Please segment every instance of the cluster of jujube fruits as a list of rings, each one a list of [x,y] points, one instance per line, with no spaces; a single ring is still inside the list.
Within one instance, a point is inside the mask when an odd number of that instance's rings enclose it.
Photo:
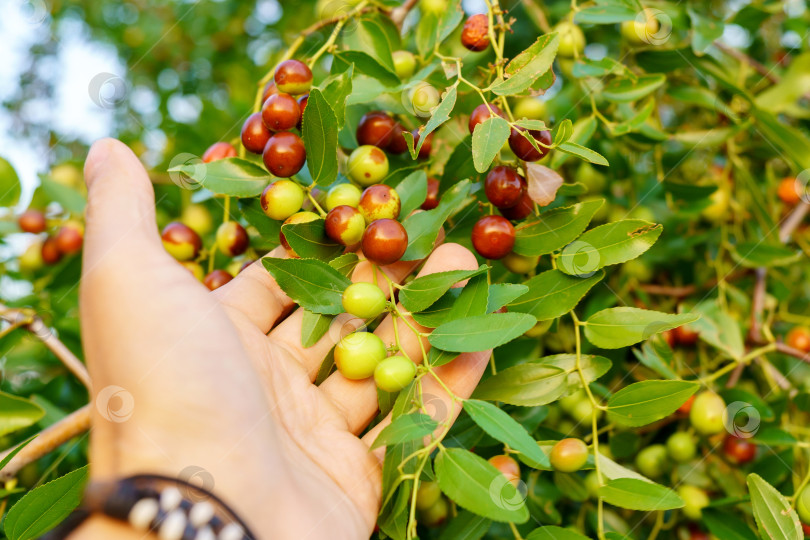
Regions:
[[[47,217],[43,211],[35,209],[29,209],[18,216],[17,223],[20,230],[27,233],[37,234],[46,233],[49,229],[53,230],[44,237],[44,238],[32,243],[20,257],[20,268],[24,271],[35,271],[44,265],[54,265],[61,261],[63,257],[76,254],[82,249],[84,234],[84,226],[82,222],[74,219],[58,220],[58,225],[49,225]]]

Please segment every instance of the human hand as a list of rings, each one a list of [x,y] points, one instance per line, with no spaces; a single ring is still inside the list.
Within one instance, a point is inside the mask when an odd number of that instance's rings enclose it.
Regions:
[[[107,139],[93,145],[84,168],[89,193],[80,306],[86,357],[93,383],[94,414],[90,453],[92,480],[112,480],[144,471],[188,479],[193,472],[240,514],[260,538],[361,538],[370,536],[381,502],[381,450],[368,449],[386,421],[359,437],[377,413],[377,394],[373,380],[352,381],[335,372],[319,387],[312,384],[324,358],[337,341],[363,322],[358,320],[332,327],[315,346],[305,349],[300,344],[302,314],[258,261],[212,294],[163,250],[155,223],[154,194],[145,170],[131,151],[118,141]],[[487,364],[490,352],[465,354],[434,371],[456,396],[469,396]],[[425,263],[420,274],[478,267],[475,256],[457,244],[440,245]],[[136,534],[104,518],[94,518],[76,534],[93,538]],[[422,378],[422,392],[445,402],[449,422],[457,416],[460,406],[434,378]],[[401,347],[410,358],[421,358],[419,339],[404,323],[398,323]],[[418,262],[400,262],[381,269],[395,282],[400,282],[418,267]],[[389,315],[375,331],[387,345],[394,341],[393,321]],[[362,261],[351,276],[354,281],[373,281],[372,266]],[[284,257],[283,248],[269,256]]]

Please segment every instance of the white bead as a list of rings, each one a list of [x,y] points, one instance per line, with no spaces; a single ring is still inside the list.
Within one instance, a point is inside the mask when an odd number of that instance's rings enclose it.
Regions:
[[[208,501],[202,501],[194,504],[190,509],[189,516],[190,523],[195,527],[200,527],[208,523],[215,514],[215,509]]]
[[[151,528],[151,524],[157,515],[159,510],[159,505],[156,499],[148,498],[144,498],[135,503],[129,513],[128,518],[130,523],[136,530],[147,531]]]
[[[177,508],[183,499],[181,492],[176,487],[170,487],[162,490],[160,497],[160,506],[164,511],[168,512]]]
[[[241,540],[244,536],[244,531],[238,524],[234,523],[230,523],[223,528],[220,532],[218,536],[219,540]]]
[[[159,540],[181,540],[186,524],[186,518],[182,510],[174,510],[167,515],[161,524],[158,533]]]
[[[195,540],[216,540],[216,536],[210,527],[204,527],[200,529],[195,537]]]

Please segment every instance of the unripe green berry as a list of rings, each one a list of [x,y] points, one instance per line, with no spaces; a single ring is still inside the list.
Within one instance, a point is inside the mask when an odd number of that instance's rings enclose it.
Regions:
[[[416,68],[416,58],[410,51],[404,50],[397,50],[392,53],[395,71],[397,75],[400,79],[409,79],[413,74]]]
[[[713,435],[724,430],[724,418],[726,407],[724,400],[718,395],[709,391],[704,391],[696,396],[690,411],[690,423],[698,433],[706,436]]]
[[[347,173],[349,177],[360,185],[367,186],[381,182],[387,176],[389,169],[389,164],[388,159],[385,153],[377,147],[370,145],[365,145],[357,148],[350,154],[347,166],[348,170]]]
[[[667,450],[665,446],[660,444],[655,444],[642,449],[637,455],[635,461],[636,466],[642,474],[651,478],[658,478],[664,473],[668,465],[668,461]]]
[[[710,503],[710,499],[704,490],[698,487],[692,485],[684,484],[677,488],[677,494],[684,500],[685,505],[682,509],[685,516],[690,519],[698,522],[702,516],[702,509],[706,507]]]
[[[266,187],[262,194],[260,199],[262,208],[265,214],[272,219],[279,220],[284,220],[297,212],[301,209],[304,199],[304,190],[295,182],[290,180],[282,179],[272,183]]]
[[[336,185],[329,190],[326,197],[326,206],[327,212],[338,206],[345,205],[357,208],[362,194],[362,190],[353,184],[346,183]]]
[[[413,361],[403,356],[398,355],[387,358],[380,362],[375,369],[374,374],[375,383],[381,389],[387,392],[398,392],[407,386],[414,378],[416,374],[416,366]]]
[[[690,461],[695,457],[697,450],[694,438],[690,433],[684,432],[676,432],[669,437],[666,444],[669,456],[675,461],[679,463],[684,463]]]
[[[442,496],[441,490],[437,482],[421,481],[417,490],[416,505],[417,510],[425,510],[433,506]]]
[[[342,338],[335,348],[334,353],[335,364],[340,373],[348,379],[356,380],[365,379],[372,376],[376,367],[386,356],[386,347],[382,340],[374,334],[366,332],[355,332]]]
[[[802,491],[798,495],[796,501],[796,509],[801,521],[806,524],[810,524],[810,486],[805,486]]]
[[[549,456],[551,466],[557,471],[569,473],[580,470],[586,464],[589,451],[586,445],[581,439],[571,438],[567,438],[559,441],[553,446]]]
[[[342,304],[344,309],[350,314],[360,318],[367,319],[374,318],[381,314],[385,309],[387,300],[382,290],[375,284],[364,282],[352,283],[345,290],[342,297]]]
[[[409,95],[414,114],[421,117],[426,117],[431,115],[431,111],[439,104],[440,98],[439,91],[429,83],[423,82],[411,89]]]

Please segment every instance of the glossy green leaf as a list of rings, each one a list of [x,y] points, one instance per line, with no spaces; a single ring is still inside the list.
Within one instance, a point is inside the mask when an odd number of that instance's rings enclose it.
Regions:
[[[673,365],[674,355],[672,349],[664,339],[658,336],[656,336],[643,343],[641,350],[635,348],[633,352],[636,357],[642,364],[668,379],[675,380],[680,378],[673,369]]]
[[[239,208],[243,216],[249,224],[257,229],[261,237],[263,244],[272,247],[279,244],[279,235],[281,228],[282,222],[269,218],[262,210],[259,198],[244,198],[239,200]]]
[[[329,261],[343,253],[345,246],[334,242],[326,236],[324,219],[318,219],[310,222],[282,225],[281,231],[287,241],[298,256],[302,258],[312,258]]]
[[[632,478],[621,478],[610,480],[597,491],[606,503],[622,508],[644,511],[669,510],[683,507],[685,503],[675,492],[661,485]]]
[[[514,250],[518,254],[528,256],[535,256],[550,253],[567,245],[577,238],[586,228],[597,211],[604,203],[603,199],[580,202],[569,207],[557,208],[544,213],[538,218],[530,220],[516,227],[516,236]]]
[[[42,485],[28,492],[9,510],[4,522],[4,530],[10,540],[26,540],[39,537],[54,527],[63,520],[78,506],[81,501],[85,484],[88,476],[88,467],[84,466],[57,479]]]
[[[336,315],[343,312],[342,303],[342,293],[352,282],[337,270],[325,263],[314,259],[281,259],[266,257],[261,261],[285,293],[298,304],[302,307],[316,313]]]
[[[432,346],[451,352],[470,352],[483,351],[500,346],[518,337],[535,325],[536,321],[532,315],[518,313],[495,313],[455,320],[441,325],[432,332],[428,339]]]
[[[568,142],[577,144],[582,146],[587,145],[596,130],[597,122],[595,117],[592,115],[579,118],[573,125],[573,132]],[[554,152],[551,158],[550,167],[556,170],[568,160],[571,155],[564,152]]]
[[[206,163],[198,162],[180,164],[169,169],[169,173],[182,173],[191,179],[190,184],[198,183],[215,194],[239,197],[256,197],[260,195],[270,180],[270,174],[262,167],[251,161],[235,157],[231,157]]]
[[[525,540],[589,540],[588,537],[574,531],[560,527],[551,525],[547,525],[534,530],[525,537]]]
[[[792,249],[786,246],[768,243],[761,241],[756,242],[741,242],[735,245],[731,252],[735,260],[743,266],[750,268],[784,266],[792,264],[801,259],[803,255],[800,250]]]
[[[573,142],[568,141],[560,143],[557,147],[558,150],[576,156],[583,160],[597,165],[608,166],[609,164],[606,158],[597,152]]]
[[[496,406],[484,401],[473,399],[468,399],[463,402],[463,407],[477,425],[483,429],[487,434],[515,450],[523,454],[530,459],[546,467],[550,466],[548,458],[528,432],[515,420],[507,413]]]
[[[21,192],[21,186],[19,178],[15,170],[9,162],[0,156],[0,206],[9,207],[16,205],[19,200]]]
[[[495,521],[523,523],[529,519],[529,514],[522,497],[510,482],[504,481],[505,477],[497,469],[482,458],[466,450],[455,448],[445,448],[436,458],[434,466],[440,488],[446,495],[460,506],[477,514]]]
[[[542,75],[548,72],[556,55],[559,44],[559,37],[557,33],[551,33],[539,37],[531,46],[519,54],[506,65],[505,73],[508,78],[497,82],[491,88],[492,92],[498,95],[512,95],[521,93],[527,89]]]
[[[0,392],[0,436],[28,427],[36,423],[44,416],[45,412],[42,408],[29,400],[16,396],[2,392]]]
[[[354,74],[354,65],[352,64],[345,68],[342,72],[334,73],[324,80],[319,86],[322,96],[331,107],[335,115],[337,126],[343,126],[345,121],[345,115],[346,101],[353,89],[352,78]]]
[[[603,310],[596,313],[588,319],[585,328],[585,337],[595,346],[607,349],[614,349],[632,345],[659,333],[697,320],[699,316],[695,314],[671,314],[655,311],[629,307],[617,307]]]
[[[301,343],[302,347],[307,348],[311,347],[323,337],[328,330],[333,319],[333,316],[314,313],[303,308],[303,313],[301,327]]]
[[[699,389],[699,384],[691,381],[661,380],[649,380],[632,384],[616,392],[610,396],[607,406],[607,413],[610,420],[621,425],[636,427],[646,425],[661,419],[673,413],[691,397]]]
[[[728,313],[724,309],[716,300],[708,300],[695,305],[690,312],[700,315],[700,319],[690,324],[690,329],[699,333],[700,339],[729,355],[733,358],[738,359],[745,355],[745,348],[743,335],[738,321]]]
[[[636,78],[618,78],[613,80],[604,87],[602,91],[602,96],[609,101],[616,102],[629,102],[638,100],[648,95],[653,92],[664,84],[666,80],[665,76],[661,74],[653,74],[649,75],[642,75]]]
[[[429,416],[419,412],[399,416],[383,429],[372,444],[371,449],[405,442],[423,438],[433,433],[439,424]]]
[[[741,521],[735,515],[710,508],[703,509],[701,518],[713,535],[724,540],[758,540],[757,535],[746,525]]]
[[[782,494],[756,473],[748,474],[747,481],[755,518],[762,538],[770,540],[801,540],[804,536],[796,511],[790,507],[790,504]]]
[[[416,159],[422,146],[429,135],[449,119],[457,101],[457,86],[454,85],[447,90],[438,106],[434,109],[430,119],[420,133],[418,142],[414,145],[414,139],[412,134],[406,131],[403,134],[407,142],[409,151],[412,158]]]
[[[479,173],[483,173],[489,170],[491,164],[500,151],[510,134],[511,129],[507,121],[499,116],[493,116],[483,122],[476,125],[473,133],[472,144],[472,155],[475,168]]]
[[[433,249],[439,231],[447,219],[465,205],[470,188],[470,183],[467,179],[457,183],[449,190],[443,194],[438,206],[432,210],[416,213],[406,218],[403,223],[408,235],[409,242],[408,247],[401,260],[407,261],[425,258]]]
[[[475,270],[458,270],[429,274],[418,278],[410,282],[400,290],[399,301],[406,309],[412,312],[418,312],[427,308],[435,302],[455,284],[461,281],[488,270],[489,266],[483,265]]]
[[[448,314],[448,321],[475,316],[485,315],[487,312],[489,289],[489,277],[486,273],[482,273],[470,278],[458,298],[454,303]]]
[[[451,289],[444,294],[436,301],[428,307],[418,312],[412,312],[412,317],[421,325],[431,328],[435,328],[450,320],[450,314],[456,301],[460,297],[461,289]]]
[[[421,206],[425,201],[427,194],[427,176],[424,170],[418,170],[409,174],[396,185],[395,189],[400,198],[401,203],[400,214],[401,217],[408,216],[415,210]]]
[[[393,87],[399,85],[400,81],[395,72],[390,68],[382,64],[376,59],[366,52],[357,50],[336,51],[333,57],[332,73],[343,71],[353,64],[355,71],[361,73],[378,80],[385,85]],[[359,84],[356,80],[354,86],[356,90],[359,86]]]
[[[530,290],[525,284],[497,283],[489,286],[487,313],[491,313],[495,311],[526,294]]]
[[[567,275],[556,269],[552,269],[537,275],[524,283],[529,288],[528,292],[509,305],[509,311],[528,313],[532,315],[539,321],[557,318],[572,310],[592,287],[604,278],[604,271],[599,271],[588,277],[582,278]]]
[[[0,471],[12,460],[14,456],[18,454],[22,449],[38,436],[38,435],[33,435],[24,441],[16,445],[0,462]]]
[[[606,266],[622,263],[635,258],[647,251],[657,241],[663,230],[663,226],[636,219],[627,219],[603,225],[587,231],[564,248],[557,261],[558,268],[569,275],[587,276]]]
[[[613,24],[633,20],[637,17],[638,11],[626,5],[612,4],[607,5],[599,5],[588,7],[577,12],[574,17],[574,21],[581,24]]]
[[[337,178],[338,170],[337,154],[336,150],[338,145],[338,125],[336,115],[319,89],[311,89],[303,117],[303,140],[306,147],[307,158],[306,162],[310,175],[315,183],[321,185],[329,185]]]
[[[439,536],[439,540],[457,540],[461,539],[468,540],[480,540],[491,527],[491,520],[468,511],[461,511],[447,524]]]

